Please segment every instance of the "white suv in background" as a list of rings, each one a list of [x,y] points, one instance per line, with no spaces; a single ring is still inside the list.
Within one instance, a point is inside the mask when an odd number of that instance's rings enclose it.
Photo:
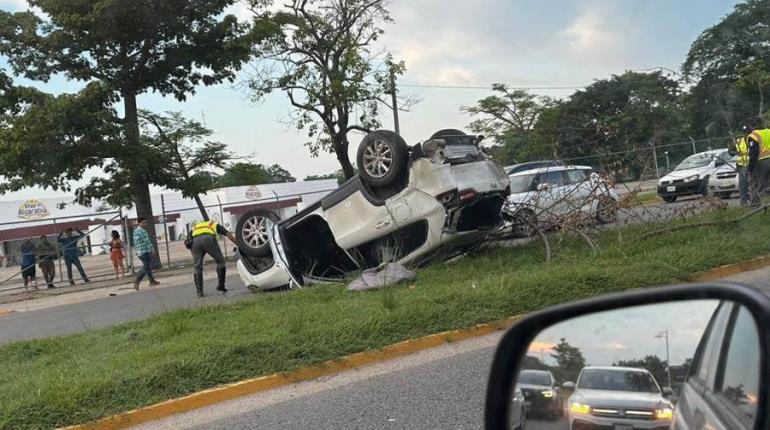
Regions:
[[[565,383],[565,388],[574,386],[575,390],[569,399],[569,430],[611,429],[616,430],[669,430],[673,416],[673,404],[663,396],[672,394],[670,389],[661,390],[651,373],[645,369],[620,367],[586,367],[581,371],[576,387],[571,383]]]
[[[615,221],[617,214],[618,195],[611,184],[596,173],[588,166],[550,166],[520,172],[509,175],[511,192],[503,209],[503,216],[511,224],[514,236],[527,237],[536,233],[535,227],[547,229],[567,217],[580,216],[585,219],[594,218],[601,223],[609,223]]]

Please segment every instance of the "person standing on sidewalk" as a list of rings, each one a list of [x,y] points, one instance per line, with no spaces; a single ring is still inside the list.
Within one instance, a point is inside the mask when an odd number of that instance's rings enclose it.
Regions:
[[[746,138],[748,146],[749,159],[748,166],[750,181],[751,204],[756,206],[760,205],[762,198],[768,189],[768,182],[770,179],[770,130],[764,127],[763,120],[759,117],[755,117],[750,119],[747,125],[749,133]]]
[[[122,279],[125,275],[125,270],[123,260],[125,256],[123,252],[123,244],[118,231],[114,230],[111,232],[110,251],[110,257],[115,273],[115,279]]]
[[[147,219],[140,216],[137,220],[137,226],[133,233],[133,238],[134,248],[138,257],[142,263],[142,268],[137,274],[133,281],[134,289],[139,290],[139,285],[146,274],[152,287],[160,284],[155,280],[152,271],[152,261],[154,253],[154,247],[147,231],[148,223]]]
[[[36,273],[35,266],[36,268],[36,258],[37,248],[30,238],[21,243],[20,250],[22,256],[21,265],[22,269],[21,272],[23,279],[24,288],[26,289],[31,282],[35,290],[37,290]]]
[[[60,233],[57,239],[60,244],[60,248],[62,252],[67,271],[69,281],[70,285],[75,285],[72,273],[72,265],[74,264],[82,278],[85,283],[91,282],[90,281],[85,272],[79,259],[79,252],[77,248],[77,244],[79,240],[86,236],[81,230],[77,229],[78,235],[73,235],[73,228],[68,228],[62,233]]]
[[[191,249],[194,259],[194,282],[196,289],[197,297],[204,297],[203,280],[203,260],[206,254],[210,255],[215,261],[218,281],[218,285],[216,290],[223,294],[227,292],[225,285],[226,269],[224,257],[217,241],[217,234],[226,236],[231,242],[236,243],[236,239],[234,235],[221,225],[213,221],[206,221],[195,224],[191,234],[192,238],[192,244]]]
[[[54,288],[55,286],[53,282],[55,275],[55,266],[54,261],[57,255],[57,250],[55,245],[49,241],[47,237],[44,235],[40,237],[40,241],[38,245],[39,260],[39,266],[40,268],[48,288]]]

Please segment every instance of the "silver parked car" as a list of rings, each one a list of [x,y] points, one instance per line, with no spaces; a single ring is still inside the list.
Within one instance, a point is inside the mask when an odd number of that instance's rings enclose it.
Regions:
[[[499,165],[486,157],[479,147],[481,136],[469,136],[458,130],[437,131],[429,140],[411,147],[396,133],[382,130],[370,133],[360,143],[357,160],[359,174],[319,201],[282,221],[274,213],[258,208],[247,211],[239,220],[235,231],[241,257],[236,265],[242,281],[253,289],[264,290],[283,286],[292,281],[299,285],[316,280],[340,279],[352,271],[376,267],[385,262],[419,265],[438,259],[445,259],[466,251],[502,225],[501,209],[509,192],[509,179]]]

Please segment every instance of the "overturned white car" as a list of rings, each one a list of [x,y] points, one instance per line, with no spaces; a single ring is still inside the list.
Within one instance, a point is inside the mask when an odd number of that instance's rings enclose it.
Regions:
[[[394,132],[383,130],[370,133],[361,142],[357,156],[358,174],[321,200],[283,221],[267,210],[255,208],[242,215],[235,230],[240,256],[237,266],[240,277],[250,289],[267,290],[293,283],[301,285],[317,280],[339,279],[353,271],[374,267],[388,261],[414,266],[423,265],[435,259],[445,259],[465,252],[502,225],[501,209],[509,192],[509,180],[500,166],[487,158],[479,148],[481,136],[469,136],[458,130],[447,129],[437,132],[427,141],[410,147]]]

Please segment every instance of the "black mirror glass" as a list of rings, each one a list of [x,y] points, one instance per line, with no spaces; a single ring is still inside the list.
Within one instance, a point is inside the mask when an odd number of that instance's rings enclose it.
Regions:
[[[573,430],[592,429],[633,430],[639,429],[738,428],[752,429],[757,412],[760,386],[760,347],[758,331],[753,315],[744,307],[735,303],[715,300],[692,300],[641,306],[595,313],[567,320],[543,329],[533,340],[517,371],[509,416],[512,428]]]

